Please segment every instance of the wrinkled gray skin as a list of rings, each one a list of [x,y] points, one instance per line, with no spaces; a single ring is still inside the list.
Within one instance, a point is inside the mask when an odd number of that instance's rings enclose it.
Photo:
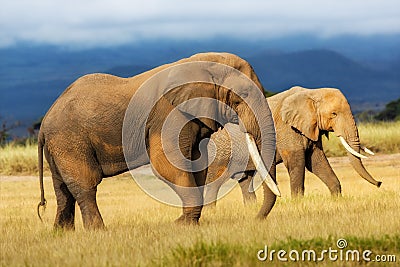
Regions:
[[[273,122],[267,103],[263,97],[254,98],[254,95],[259,95],[263,88],[252,68],[246,61],[234,55],[226,53],[202,53],[173,63],[164,65],[133,77],[123,78],[105,74],[94,74],[83,76],[70,85],[55,102],[44,117],[40,130],[38,140],[41,199],[38,209],[46,203],[43,186],[43,151],[50,166],[57,203],[57,212],[54,224],[55,228],[74,229],[75,206],[77,202],[81,210],[84,227],[91,229],[103,228],[104,224],[96,202],[97,185],[106,177],[110,177],[128,170],[122,147],[122,131],[125,112],[132,97],[144,82],[155,74],[177,64],[196,61],[216,62],[227,65],[241,72],[253,81],[260,91],[249,91],[248,86],[238,84],[238,94],[224,88],[210,83],[193,83],[183,85],[165,94],[154,106],[145,125],[132,127],[132,131],[145,131],[146,151],[131,155],[133,160],[138,159],[135,167],[150,163],[158,175],[163,177],[173,185],[195,188],[204,185],[207,171],[193,172],[185,171],[176,167],[167,160],[161,144],[161,131],[163,123],[173,109],[189,99],[202,97],[216,99],[234,109],[242,122],[241,129],[253,136],[260,150],[262,132],[266,131],[274,138],[275,134]],[[179,148],[186,159],[193,160],[200,156],[199,143],[217,130],[219,126],[215,121],[205,118],[200,118],[186,123],[179,134]],[[192,194],[188,195],[172,186],[184,204],[183,213],[177,222],[197,224],[201,214],[204,193],[199,190],[191,190]],[[275,203],[275,195],[269,190],[265,188],[265,201],[260,213],[265,218]],[[208,113],[224,117],[228,121],[237,121],[236,117],[231,117],[215,107],[196,106],[192,109],[210,109]],[[254,107],[258,107],[267,115],[262,122],[256,120],[253,112],[247,105],[248,101],[253,101]],[[191,114],[182,112],[177,114],[176,119],[185,122]],[[174,83],[174,78],[179,79],[182,73],[175,73],[168,82]],[[217,78],[224,79],[230,78],[228,73]],[[273,152],[275,144],[273,140],[269,149]],[[259,122],[266,126],[261,132]]]
[[[222,185],[231,178],[238,180],[241,187],[245,204],[256,201],[255,194],[248,191],[251,180],[256,171],[256,169],[250,157],[246,143],[245,136],[236,124],[227,124],[224,128],[211,135],[210,141],[208,145],[209,161],[210,159],[206,182],[207,186],[205,192],[205,203],[213,203],[215,206],[215,202],[218,193]],[[272,168],[271,176],[275,179],[275,173]],[[238,153],[233,153],[234,150],[236,152],[241,151]]]
[[[360,142],[357,127],[348,103],[343,94],[337,89],[328,88],[316,89],[308,89],[300,87],[294,87],[288,90],[268,98],[267,100],[273,114],[277,137],[276,165],[283,162],[289,173],[292,197],[304,196],[304,185],[305,169],[309,170],[324,182],[333,196],[341,195],[341,186],[338,178],[332,169],[324,153],[322,145],[322,136],[332,132],[337,136],[342,136],[346,141],[356,152],[360,152]],[[227,168],[231,155],[227,153],[221,153],[210,166],[206,184],[216,181],[208,189],[206,193],[206,199],[216,199],[219,188],[229,177],[222,175],[222,170]],[[253,163],[249,162],[243,176],[239,181],[242,191],[245,203],[256,200],[254,192],[249,192],[249,185],[255,169]],[[363,165],[360,158],[348,153],[351,165],[361,177],[378,187],[382,184],[375,180],[367,171]],[[220,151],[225,151],[224,147],[229,146],[230,141],[227,142],[226,134],[223,130],[213,134],[211,138]],[[233,143],[240,143],[244,154],[248,153],[246,145],[243,141],[244,137],[239,131],[237,135],[232,135]],[[232,156],[231,161],[241,164],[245,155]]]

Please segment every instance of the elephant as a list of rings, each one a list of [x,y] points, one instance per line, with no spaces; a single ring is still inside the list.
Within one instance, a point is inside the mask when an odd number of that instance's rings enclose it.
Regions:
[[[309,89],[296,86],[290,89],[267,98],[268,103],[273,115],[276,131],[277,139],[275,159],[277,165],[283,162],[289,173],[291,192],[292,197],[300,197],[304,195],[304,187],[305,169],[309,170],[324,182],[333,196],[341,195],[341,184],[328,161],[322,147],[322,136],[332,132],[339,137],[342,143],[348,152],[348,156],[353,167],[360,176],[375,186],[380,187],[382,183],[374,179],[365,168],[360,159],[366,157],[359,152],[361,148],[371,154],[370,150],[360,145],[358,130],[349,105],[346,98],[339,89],[331,88]],[[222,130],[212,134],[211,139],[219,152],[209,167],[206,184],[213,184],[207,187],[206,199],[216,200],[219,189],[226,180],[232,177],[226,172],[222,175],[223,171],[228,167],[228,161],[243,164],[244,155],[232,155],[224,152],[229,142],[242,144],[241,151],[245,154],[249,152],[243,142],[244,134],[236,130],[236,134],[229,136],[234,139],[230,141],[227,134]],[[256,200],[254,192],[249,192],[251,178],[255,173],[256,169],[253,162],[249,161],[244,172],[233,177],[238,180],[241,188],[245,204]]]
[[[206,180],[205,197],[205,203],[214,206],[216,202],[218,193],[222,185],[228,180],[232,178],[238,181],[243,193],[243,199],[245,204],[256,201],[254,193],[248,191],[250,186],[251,178],[255,175],[256,169],[255,165],[251,159],[250,152],[246,145],[245,135],[243,133],[236,124],[227,123],[225,127],[212,134],[208,144],[209,164]],[[271,166],[272,172],[274,172],[275,162],[273,162],[273,166]],[[231,147],[236,146],[236,149],[231,149]],[[263,175],[270,175],[264,173]]]
[[[260,153],[259,157],[268,165],[268,157],[272,161],[275,148],[275,130],[271,113],[263,94],[264,89],[252,67],[248,62],[233,53],[201,53],[167,64],[129,78],[123,78],[107,74],[95,73],[80,77],[67,88],[52,105],[43,119],[38,136],[39,177],[41,197],[37,210],[40,219],[40,208],[46,205],[43,182],[43,153],[49,164],[57,203],[57,211],[54,223],[55,228],[75,230],[75,206],[77,202],[82,215],[83,224],[86,229],[101,229],[105,226],[96,201],[97,186],[104,179],[150,163],[154,173],[171,187],[181,199],[183,214],[177,219],[177,223],[198,224],[203,206],[203,192],[201,188],[205,183],[207,168],[195,169],[191,164],[204,156],[199,146],[203,140],[207,140],[220,127],[229,122],[239,124],[240,130],[249,136]],[[265,218],[275,204],[276,196],[264,182],[265,201],[258,215]],[[169,151],[164,151],[165,144],[181,153],[184,157],[182,161],[189,160],[188,169],[182,169],[168,158]],[[172,129],[175,137],[163,136],[164,123],[169,120],[181,123],[182,128]],[[216,100],[211,104],[206,106],[200,102],[192,102],[203,98]],[[178,148],[173,147],[173,140],[178,139]],[[266,115],[257,118],[257,112]],[[195,80],[200,75],[205,80]],[[143,119],[144,112],[149,116]],[[229,87],[232,83],[235,90]],[[275,174],[271,171],[273,180]],[[223,71],[216,71],[222,67]],[[240,73],[239,77],[234,73]],[[170,114],[174,114],[172,120]]]

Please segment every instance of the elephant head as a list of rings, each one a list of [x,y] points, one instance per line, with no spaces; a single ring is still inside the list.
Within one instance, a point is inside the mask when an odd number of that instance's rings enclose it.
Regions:
[[[360,141],[357,127],[347,100],[340,90],[331,88],[315,89],[313,90],[300,87],[294,87],[288,91],[288,97],[282,102],[281,115],[283,121],[299,131],[305,136],[316,142],[321,134],[329,132],[334,132],[337,137],[339,137],[342,143],[348,152],[351,164],[360,176],[369,182],[379,187],[382,183],[376,180],[370,175],[361,162],[361,158],[366,157],[360,154]]]

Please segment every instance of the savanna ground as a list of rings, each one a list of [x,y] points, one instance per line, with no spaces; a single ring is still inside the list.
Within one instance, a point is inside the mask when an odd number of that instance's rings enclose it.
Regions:
[[[349,165],[346,157],[331,157],[330,161],[342,184],[343,197],[332,199],[325,185],[309,172],[306,176],[306,195],[304,199],[291,200],[287,170],[280,164],[277,170],[278,180],[282,195],[266,220],[261,221],[254,219],[262,201],[262,190],[257,190],[258,204],[244,207],[238,186],[218,202],[216,209],[204,208],[199,226],[181,226],[172,222],[181,214],[181,209],[162,204],[145,194],[128,174],[103,180],[98,189],[98,204],[108,230],[89,232],[83,229],[79,209],[77,211],[75,231],[53,231],[52,226],[56,210],[56,201],[50,177],[45,177],[45,190],[48,204],[41,223],[36,214],[36,206],[40,199],[38,179],[34,171],[25,170],[10,172],[19,176],[5,176],[4,154],[12,157],[6,149],[0,150],[0,171],[3,175],[0,179],[0,220],[1,266],[247,266],[284,265],[293,264],[299,266],[314,265],[314,261],[294,262],[286,255],[290,262],[279,262],[276,252],[271,260],[261,261],[257,260],[257,253],[268,245],[268,251],[283,249],[288,253],[292,250],[315,250],[318,258],[323,250],[333,249],[344,254],[349,250],[372,250],[370,257],[373,261],[377,255],[389,256],[395,255],[397,263],[389,263],[394,266],[400,263],[400,154],[394,150],[388,150],[393,154],[383,154],[382,137],[394,147],[400,146],[398,128],[394,127],[394,134],[388,135],[383,130],[372,138],[360,127],[361,140],[371,148],[381,152],[363,161],[366,167],[375,178],[383,182],[382,187],[378,189],[358,176]],[[385,266],[389,264],[380,262],[331,261],[326,253],[320,266],[346,266],[350,265]],[[137,176],[154,179],[145,168],[136,172]],[[341,238],[347,241],[348,246],[340,251],[336,243]],[[331,151],[338,148],[334,137],[327,146]],[[36,149],[27,147],[22,154],[36,154]],[[16,149],[6,148],[23,158]]]

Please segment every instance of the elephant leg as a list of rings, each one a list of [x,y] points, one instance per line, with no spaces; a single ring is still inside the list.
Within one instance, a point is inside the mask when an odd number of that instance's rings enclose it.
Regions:
[[[197,172],[193,172],[193,177],[194,175],[195,182],[200,191],[203,196],[204,194],[204,184],[205,186],[207,176],[208,168],[206,168],[202,170]],[[197,148],[197,146],[196,145],[194,150],[193,148],[192,155],[192,159],[196,159],[200,158],[201,154],[201,153]],[[207,159],[206,157],[203,162],[204,167],[206,167]],[[196,168],[198,166],[193,166],[193,168]]]
[[[68,154],[64,154],[62,160],[54,159],[55,164],[59,173],[62,178],[62,182],[66,185],[65,191],[70,193],[79,205],[82,216],[83,224],[86,229],[100,229],[104,228],[104,223],[98,208],[96,200],[97,185],[102,181],[102,174],[101,167],[99,166],[91,149],[86,149],[82,144],[81,147],[77,148]]]
[[[262,206],[257,216],[257,218],[263,219],[267,217],[267,216],[270,212],[275,204],[276,200],[276,196],[269,188],[264,181],[262,184],[263,188],[264,198]],[[276,182],[276,167],[275,162],[271,167],[270,171],[270,175],[272,179]]]
[[[193,224],[197,224],[201,214],[203,202],[203,195],[196,182],[196,177],[200,184],[203,179],[205,180],[204,174],[200,172],[195,176],[193,173],[189,172],[190,167],[186,171],[176,166],[168,160],[163,150],[160,146],[162,144],[160,135],[156,134],[150,134],[148,142],[149,142],[148,150],[150,159],[153,169],[157,172],[157,176],[161,177],[168,181],[168,185],[175,191],[182,201],[183,213],[177,220],[178,223]]]
[[[244,204],[246,205],[256,203],[257,200],[255,192],[249,192],[249,187],[251,184],[253,176],[254,178],[255,172],[256,171],[247,171],[249,172],[245,172],[245,176],[241,179],[238,181],[242,192],[243,200]]]
[[[74,231],[75,205],[76,201],[67,187],[65,183],[61,180],[59,176],[53,174],[53,184],[56,196],[57,204],[57,211],[55,220],[54,224],[54,228],[70,229]]]
[[[207,175],[207,168],[203,170],[198,172],[194,172],[193,174],[195,181],[197,187],[202,197],[201,200],[202,201],[201,204],[203,207],[204,203],[204,193],[205,183]],[[200,215],[199,216],[200,218]]]
[[[196,183],[194,175],[192,173],[182,172],[169,172],[169,175],[173,174],[175,179],[169,184],[181,199],[182,203],[183,214],[176,220],[177,223],[190,224],[198,224],[201,214],[203,206],[203,196],[202,192]]]
[[[290,178],[291,193],[292,197],[300,197],[304,196],[304,192],[305,188],[304,189],[305,171],[305,157],[304,152],[303,150],[299,150],[297,151],[289,152],[289,156],[284,163],[288,171]]]
[[[97,205],[96,197],[97,187],[95,187],[88,190],[82,189],[82,188],[78,190],[79,192],[76,197],[76,199],[80,208],[82,216],[83,224],[86,229],[100,229],[105,228],[103,220]]]
[[[220,177],[215,178],[217,179],[209,183],[207,183],[207,185],[205,197],[205,203],[209,203],[207,204],[211,207],[215,207],[216,205],[217,200],[218,196],[218,193],[223,184],[230,179],[224,175]]]
[[[322,149],[318,147],[316,147],[311,154],[307,155],[306,166],[309,171],[313,173],[317,176],[326,184],[330,191],[333,196],[337,196],[341,195],[341,187],[340,182],[329,163]]]
[[[51,156],[46,147],[44,151],[45,155],[50,167],[52,173],[52,177],[53,185],[56,197],[57,205],[57,210],[56,217],[54,223],[54,229],[67,229],[74,230],[75,206],[76,201],[75,199],[62,179],[57,169],[57,167],[52,156]]]

